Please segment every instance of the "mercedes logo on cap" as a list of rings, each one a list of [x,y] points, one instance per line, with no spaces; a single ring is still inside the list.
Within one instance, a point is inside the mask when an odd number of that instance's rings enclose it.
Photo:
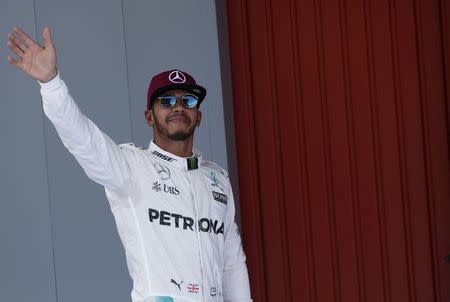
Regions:
[[[181,71],[175,70],[176,71],[172,71],[169,75],[169,80],[174,83],[184,83],[186,81],[186,77],[185,76]]]

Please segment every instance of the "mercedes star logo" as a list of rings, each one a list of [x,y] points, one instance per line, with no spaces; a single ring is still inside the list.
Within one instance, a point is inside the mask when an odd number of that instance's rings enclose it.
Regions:
[[[174,83],[182,83],[186,82],[186,78],[184,74],[181,71],[175,70],[169,74],[169,80]]]
[[[170,178],[170,172],[169,168],[164,165],[159,163],[155,163],[154,166],[155,169],[159,176],[160,176],[161,180],[166,180]]]

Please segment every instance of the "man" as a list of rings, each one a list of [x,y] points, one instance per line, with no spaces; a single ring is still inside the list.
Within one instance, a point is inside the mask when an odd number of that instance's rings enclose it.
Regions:
[[[251,302],[247,270],[238,229],[234,221],[235,210],[232,192],[227,173],[216,164],[203,160],[201,154],[193,148],[194,131],[201,123],[200,105],[206,94],[206,89],[197,84],[192,76],[179,70],[165,71],[153,77],[149,86],[145,115],[148,125],[153,128],[154,137],[147,150],[142,149],[130,144],[117,145],[80,111],[70,95],[57,70],[56,53],[48,27],[43,30],[44,47],[35,42],[21,29],[16,28],[8,36],[8,46],[17,57],[9,56],[7,60],[40,83],[44,111],[55,127],[63,143],[75,157],[90,178],[104,186],[127,257],[128,269],[133,280],[132,301],[137,302],[234,301]]]

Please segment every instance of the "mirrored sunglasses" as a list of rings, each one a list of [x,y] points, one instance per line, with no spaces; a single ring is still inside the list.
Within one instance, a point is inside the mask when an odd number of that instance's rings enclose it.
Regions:
[[[163,95],[158,97],[160,104],[163,108],[171,108],[175,106],[177,102],[177,97],[174,95]],[[181,97],[181,102],[183,106],[189,109],[191,109],[197,106],[198,102],[198,97],[194,95],[190,94],[186,94],[182,96]]]

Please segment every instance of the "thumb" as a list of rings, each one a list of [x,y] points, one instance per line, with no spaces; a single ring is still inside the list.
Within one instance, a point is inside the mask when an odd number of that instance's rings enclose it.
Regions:
[[[42,34],[44,41],[44,45],[47,49],[47,47],[51,47],[53,46],[52,42],[51,33],[48,27],[45,27]]]

